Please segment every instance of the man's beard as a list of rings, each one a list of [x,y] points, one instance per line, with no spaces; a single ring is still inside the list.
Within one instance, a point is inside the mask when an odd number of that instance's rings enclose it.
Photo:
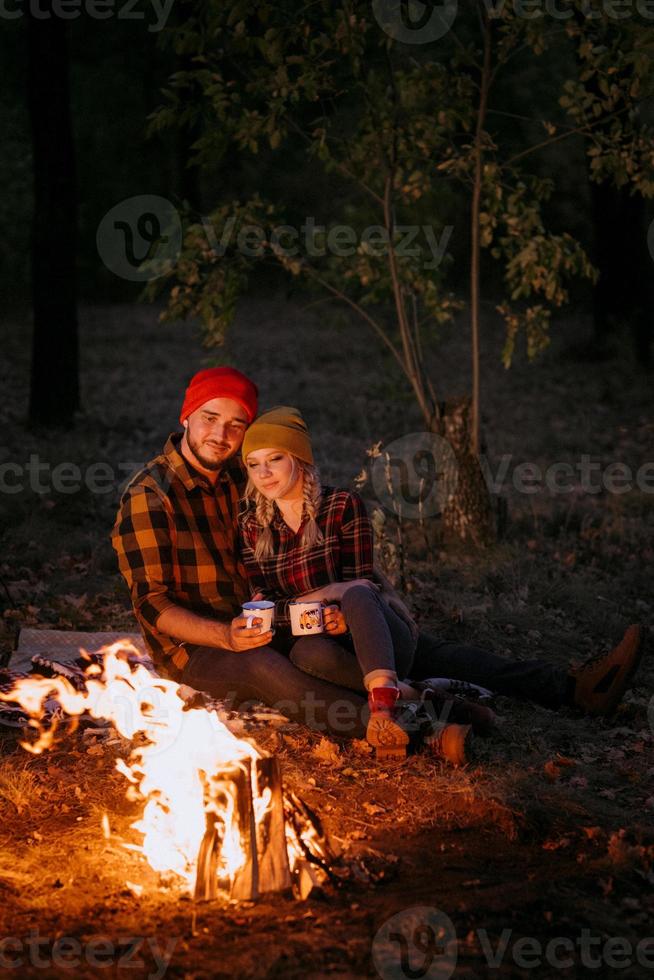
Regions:
[[[204,455],[201,446],[192,436],[188,428],[186,429],[186,443],[192,454],[205,469],[211,471],[219,471],[222,467],[224,463],[233,453],[232,448],[229,444],[222,442],[217,444],[217,448],[224,449],[224,455],[221,459],[209,458]]]

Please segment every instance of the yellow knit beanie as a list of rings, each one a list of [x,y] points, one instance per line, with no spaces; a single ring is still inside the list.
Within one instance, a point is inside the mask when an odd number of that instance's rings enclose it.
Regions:
[[[243,458],[245,461],[249,453],[261,449],[274,449],[283,450],[312,465],[314,461],[311,443],[306,424],[297,408],[289,406],[278,406],[258,416],[247,430],[241,448]]]

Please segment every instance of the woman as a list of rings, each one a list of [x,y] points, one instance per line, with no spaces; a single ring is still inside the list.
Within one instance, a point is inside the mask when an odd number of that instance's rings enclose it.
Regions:
[[[321,486],[306,425],[297,409],[283,405],[260,416],[247,430],[241,450],[249,478],[246,494],[247,507],[241,517],[242,552],[253,594],[276,600],[276,624],[282,626],[282,639],[294,664],[307,672],[331,679],[334,672],[327,666],[342,655],[343,645],[353,651],[348,678],[342,684],[368,693],[370,712],[366,739],[375,747],[378,758],[404,758],[409,740],[408,727],[398,705],[400,698],[418,700],[421,692],[401,679],[408,677],[415,652],[415,634],[409,623],[397,615],[372,581],[373,567],[372,529],[361,498],[351,491]],[[343,616],[326,616],[327,635],[300,638],[292,642],[288,625],[288,602],[300,596],[304,599],[339,603]],[[433,750],[455,762],[463,762],[470,725],[438,725],[438,738],[433,741]],[[348,629],[352,640],[343,635]]]

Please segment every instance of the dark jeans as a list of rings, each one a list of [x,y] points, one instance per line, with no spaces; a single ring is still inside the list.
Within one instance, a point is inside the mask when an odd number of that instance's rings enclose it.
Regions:
[[[243,652],[235,652],[209,647],[189,648],[190,660],[183,673],[181,682],[225,701],[235,707],[254,701],[262,702],[275,708],[292,720],[304,724],[317,731],[358,738],[365,737],[367,714],[367,702],[353,691],[310,676],[297,668],[283,653],[267,646]]]
[[[432,677],[446,677],[469,681],[487,688],[498,694],[532,701],[550,708],[558,708],[568,703],[568,684],[566,671],[543,660],[515,661],[495,654],[483,648],[440,640],[422,632],[419,637],[409,676],[416,681]],[[291,658],[297,667],[313,676],[358,691],[364,690],[361,670],[353,653],[342,644],[320,637],[314,637],[311,646],[302,646],[298,643],[293,647]],[[308,644],[304,638],[301,644]]]
[[[416,646],[409,627],[390,607],[377,591],[365,586],[352,586],[343,596],[341,606],[352,638],[332,638],[323,634],[299,638],[292,644],[290,660],[303,671],[315,677],[331,680],[338,675],[336,683],[357,691],[365,691],[377,671],[393,672],[401,679],[410,675]],[[343,658],[344,648],[349,655]]]

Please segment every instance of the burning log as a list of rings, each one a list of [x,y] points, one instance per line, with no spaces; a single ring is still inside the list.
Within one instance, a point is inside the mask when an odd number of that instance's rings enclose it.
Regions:
[[[286,842],[281,775],[278,761],[271,757],[244,760],[242,764],[222,771],[205,782],[206,831],[200,846],[194,895],[195,899],[213,899],[221,893],[234,900],[249,900],[267,892],[291,889],[291,879]],[[225,847],[230,841],[239,845],[243,853],[241,865],[231,877],[224,875],[226,860]],[[231,823],[225,820],[225,813],[231,817]]]
[[[322,888],[332,876],[332,868],[337,858],[317,815],[291,791],[283,792],[279,763],[274,757],[262,757],[225,771],[207,781],[205,809],[207,816],[207,828],[200,846],[194,895],[196,900],[214,899],[222,895],[234,900],[249,900],[267,892],[285,891],[292,887],[298,898],[305,899]],[[231,814],[231,841],[238,840],[244,853],[242,864],[231,878],[222,872],[228,827],[223,818],[223,814]]]

